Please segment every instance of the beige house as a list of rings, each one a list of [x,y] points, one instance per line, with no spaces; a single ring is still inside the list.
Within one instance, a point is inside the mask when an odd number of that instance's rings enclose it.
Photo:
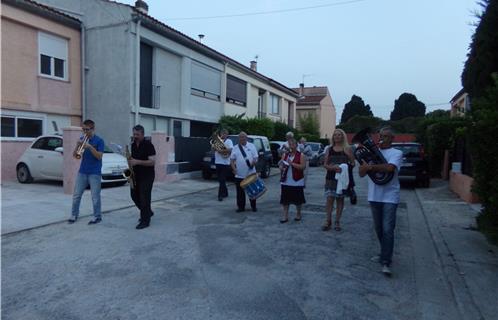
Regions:
[[[298,100],[296,106],[296,116],[297,128],[300,129],[299,120],[313,113],[318,121],[320,134],[320,138],[331,138],[336,125],[336,113],[334,104],[328,88],[325,86],[315,87],[305,87],[301,83],[299,88],[294,88],[293,90],[299,93],[300,98]]]
[[[464,116],[466,112],[470,111],[470,98],[463,88],[450,100],[451,106],[450,116],[453,117],[459,117]]]
[[[16,179],[16,162],[35,137],[46,134],[62,133],[62,127],[80,124],[82,115],[80,21],[46,6],[27,0],[2,0],[1,9],[1,81],[2,85],[1,104],[1,141],[2,181]]]
[[[296,104],[298,95],[291,89],[257,72],[257,66],[255,61],[251,61],[251,67],[247,68],[234,61],[228,62],[225,66],[226,83],[225,90],[222,94],[225,98],[225,108],[224,106],[225,115],[238,115],[243,114],[248,118],[268,118],[274,121],[284,122],[290,126],[295,127]]]

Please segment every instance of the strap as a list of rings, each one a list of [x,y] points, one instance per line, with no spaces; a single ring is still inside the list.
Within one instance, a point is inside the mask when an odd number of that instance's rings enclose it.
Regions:
[[[247,158],[247,153],[246,155],[245,151],[241,145],[242,144],[238,144],[239,149],[246,162],[246,164],[250,170],[253,167],[250,162]]]

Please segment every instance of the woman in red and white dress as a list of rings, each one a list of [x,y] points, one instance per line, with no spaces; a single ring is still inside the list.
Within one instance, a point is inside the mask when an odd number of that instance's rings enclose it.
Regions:
[[[280,203],[283,207],[283,219],[279,220],[282,224],[288,222],[288,216],[289,206],[292,204],[296,206],[297,211],[295,221],[301,221],[301,206],[305,203],[304,190],[304,170],[306,167],[306,159],[304,155],[297,151],[297,143],[295,139],[292,138],[288,140],[289,146],[289,152],[283,155],[279,163],[279,167],[281,171],[281,194]]]

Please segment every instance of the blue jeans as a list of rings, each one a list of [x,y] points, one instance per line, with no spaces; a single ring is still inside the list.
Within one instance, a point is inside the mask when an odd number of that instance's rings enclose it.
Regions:
[[[370,202],[371,209],[376,233],[381,247],[380,260],[382,264],[390,265],[392,261],[394,242],[394,232],[396,220],[396,212],[398,204],[392,203],[374,202]]]
[[[101,175],[93,174],[86,174],[78,173],[76,180],[75,185],[73,196],[72,209],[72,214],[74,217],[78,217],[79,213],[80,204],[83,193],[88,185],[90,185],[93,208],[95,218],[101,218],[101,199],[100,195],[101,191]]]

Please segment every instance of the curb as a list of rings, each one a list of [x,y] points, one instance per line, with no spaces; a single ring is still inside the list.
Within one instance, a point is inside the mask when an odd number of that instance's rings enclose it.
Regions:
[[[438,224],[426,211],[423,204],[422,197],[419,190],[415,188],[415,194],[420,207],[430,236],[446,281],[450,289],[462,319],[485,319],[478,307],[465,280],[464,274],[461,270],[448,244],[444,238]]]

